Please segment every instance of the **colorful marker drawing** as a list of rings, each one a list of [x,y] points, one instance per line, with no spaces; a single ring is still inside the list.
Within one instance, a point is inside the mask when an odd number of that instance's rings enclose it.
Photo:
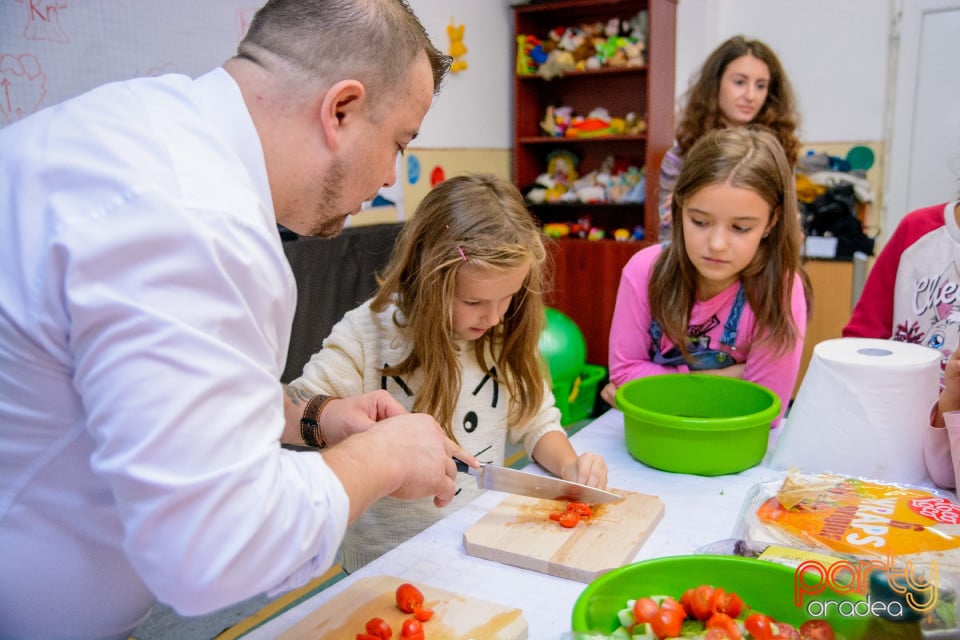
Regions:
[[[0,54],[0,112],[8,124],[15,122],[38,110],[46,92],[46,76],[37,58],[30,54],[15,55]]]
[[[18,2],[26,5],[28,10],[27,21],[23,34],[27,40],[45,40],[55,42],[68,43],[70,39],[60,26],[59,18],[61,10],[66,9],[68,5],[66,0],[16,0]]]

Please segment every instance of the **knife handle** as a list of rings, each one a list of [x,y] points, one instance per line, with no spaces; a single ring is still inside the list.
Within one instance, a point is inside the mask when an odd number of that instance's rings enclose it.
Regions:
[[[479,468],[473,468],[468,466],[467,464],[456,458],[453,458],[457,468],[457,471],[472,476],[478,480],[478,485],[480,479],[481,473],[483,466]]]

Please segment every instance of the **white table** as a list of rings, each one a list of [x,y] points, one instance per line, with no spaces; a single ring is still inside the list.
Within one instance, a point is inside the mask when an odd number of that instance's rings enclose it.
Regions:
[[[465,531],[505,497],[501,492],[487,492],[459,510],[361,569],[250,632],[244,640],[271,639],[295,624],[360,578],[378,575],[393,575],[407,580],[521,609],[528,623],[530,640],[559,640],[570,629],[571,610],[586,584],[469,556],[465,552],[462,538]],[[660,496],[665,505],[665,514],[634,560],[695,552],[701,546],[730,537],[738,520],[745,495],[754,484],[783,477],[784,473],[759,466],[734,475],[707,477],[668,473],[649,468],[632,458],[625,447],[622,413],[612,409],[574,435],[571,440],[578,453],[590,451],[603,455],[609,467],[609,487]],[[525,470],[544,473],[537,465],[531,464]]]

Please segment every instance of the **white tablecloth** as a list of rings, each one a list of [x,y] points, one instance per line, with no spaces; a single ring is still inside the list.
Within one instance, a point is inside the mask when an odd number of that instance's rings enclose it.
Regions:
[[[295,624],[360,578],[378,575],[393,575],[410,581],[522,609],[531,640],[560,640],[569,629],[572,609],[585,584],[469,556],[465,553],[462,538],[465,531],[506,496],[502,493],[488,492],[456,512],[349,576],[285,612],[243,637],[250,640],[273,638]],[[622,414],[613,408],[570,438],[578,453],[590,451],[603,455],[609,466],[609,487],[659,496],[666,506],[664,516],[636,556],[635,560],[690,553],[707,544],[730,537],[738,520],[745,495],[754,484],[782,477],[785,473],[759,466],[734,475],[707,477],[662,472],[647,467],[630,457],[624,442]],[[544,473],[537,465],[532,464],[525,470]]]

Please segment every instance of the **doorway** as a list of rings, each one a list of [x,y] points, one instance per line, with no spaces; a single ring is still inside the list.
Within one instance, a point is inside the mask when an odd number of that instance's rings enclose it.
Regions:
[[[883,237],[888,238],[901,218],[913,209],[956,199],[960,190],[960,74],[956,66],[960,56],[960,0],[901,0],[898,23],[894,29],[894,38],[899,37],[899,47],[895,41],[893,100],[887,135],[890,145],[885,180],[887,185],[884,196]]]

